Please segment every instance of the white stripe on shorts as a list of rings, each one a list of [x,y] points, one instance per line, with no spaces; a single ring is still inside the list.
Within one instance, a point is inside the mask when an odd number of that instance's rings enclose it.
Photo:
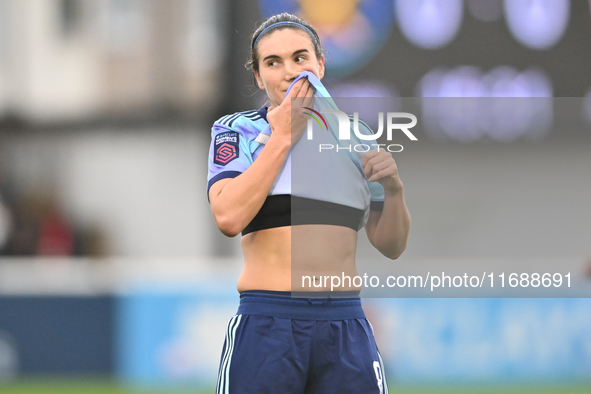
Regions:
[[[236,332],[241,320],[241,315],[235,315],[228,323],[226,333],[226,346],[219,372],[219,374],[216,389],[216,394],[229,394],[229,376],[231,359],[234,348]]]
[[[385,378],[385,373],[383,361],[376,344],[376,350],[378,355],[380,366],[382,372],[383,382],[384,394],[389,394],[386,377]],[[370,320],[366,319],[371,329],[374,336],[374,342],[375,340],[375,333],[373,327],[369,321]]]
[[[379,352],[379,350],[377,350],[378,358],[379,358],[380,366],[382,371],[382,375],[383,379],[382,380],[383,382],[384,394],[389,394],[388,386],[387,384],[387,380],[385,374],[384,366],[382,358]]]

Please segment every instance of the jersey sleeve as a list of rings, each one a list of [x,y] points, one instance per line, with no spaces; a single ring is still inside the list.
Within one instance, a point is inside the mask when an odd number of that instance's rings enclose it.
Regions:
[[[234,178],[241,174],[252,164],[253,160],[249,148],[249,142],[246,136],[241,131],[233,129],[224,124],[216,122],[212,127],[211,140],[208,163],[208,175],[207,194],[209,199],[209,188],[216,182],[222,179],[229,178]]]
[[[368,186],[371,194],[370,210],[377,211],[382,211],[384,203],[384,191],[382,185],[378,182],[368,182]]]
[[[378,182],[367,182],[371,197],[370,210],[379,211],[383,210],[384,198],[384,191],[382,185]],[[359,128],[359,132],[364,135],[373,135],[374,133],[372,129],[364,122],[359,119],[357,123]],[[358,143],[365,143],[370,146],[370,150],[374,150],[378,148],[376,145],[368,144],[368,142],[357,139]]]

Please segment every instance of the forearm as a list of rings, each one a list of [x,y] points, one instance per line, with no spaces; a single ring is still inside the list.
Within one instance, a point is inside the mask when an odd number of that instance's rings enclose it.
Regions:
[[[283,138],[276,138],[272,135],[250,167],[237,177],[223,183],[221,189],[214,184],[210,190],[210,198],[212,209],[217,225],[224,234],[230,236],[235,236],[243,230],[259,211],[285,162],[291,144]]]
[[[384,255],[392,259],[398,258],[406,248],[410,227],[410,216],[404,200],[403,190],[401,187],[399,191],[393,192],[385,191],[385,197],[383,211],[374,213],[377,217],[373,231],[370,238],[374,246]]]

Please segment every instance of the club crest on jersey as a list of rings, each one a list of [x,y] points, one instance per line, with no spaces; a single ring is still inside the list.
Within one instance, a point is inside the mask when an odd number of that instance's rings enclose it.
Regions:
[[[238,157],[239,157],[239,134],[236,132],[229,131],[218,134],[215,136],[214,153],[214,163],[223,166],[227,164]]]

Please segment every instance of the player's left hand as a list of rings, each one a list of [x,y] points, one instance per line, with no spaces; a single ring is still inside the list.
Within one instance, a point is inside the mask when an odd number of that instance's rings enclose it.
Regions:
[[[362,165],[366,177],[370,182],[377,181],[383,186],[385,192],[396,193],[402,190],[403,185],[399,177],[397,166],[392,156],[392,154],[381,148],[378,150],[372,150],[364,154],[362,161]]]

